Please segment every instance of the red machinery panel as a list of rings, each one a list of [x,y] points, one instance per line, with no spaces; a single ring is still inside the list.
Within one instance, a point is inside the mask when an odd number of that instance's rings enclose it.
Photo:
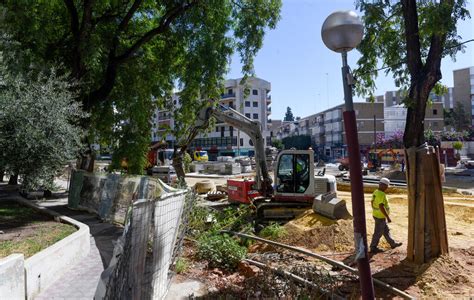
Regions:
[[[249,204],[251,199],[256,197],[260,195],[258,191],[252,189],[252,185],[256,184],[254,180],[240,179],[227,179],[227,184],[228,200],[231,202],[236,202],[245,204]]]

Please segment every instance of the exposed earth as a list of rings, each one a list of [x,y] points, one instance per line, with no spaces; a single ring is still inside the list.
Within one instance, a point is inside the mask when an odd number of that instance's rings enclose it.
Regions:
[[[370,262],[373,276],[418,298],[439,298],[470,297],[474,292],[474,196],[470,196],[451,192],[444,195],[450,254],[422,265],[416,265],[405,260],[408,218],[407,196],[405,189],[391,189],[388,194],[391,210],[392,222],[390,226],[393,237],[398,241],[404,242],[403,246],[392,250],[382,237],[380,246],[385,252],[371,256]],[[245,297],[254,298],[276,296],[270,288],[281,284],[281,280],[264,278],[269,276],[268,272],[263,273],[259,268],[243,264],[238,271],[231,273],[216,269],[208,269],[205,261],[201,261],[196,258],[193,242],[187,241],[184,256],[189,262],[189,268],[174,279],[175,283],[193,280],[200,282],[198,295],[210,299],[217,296],[230,295],[240,298]],[[352,267],[356,267],[353,260],[353,237],[352,220],[343,220],[335,221],[319,216],[309,210],[298,218],[286,224],[287,235],[278,239],[280,242],[305,248],[317,253],[343,262]],[[348,273],[340,272],[323,263],[273,247],[258,243],[249,246],[249,257],[254,257],[284,267],[292,268],[297,265],[302,264],[308,269],[326,270],[329,274],[333,274],[339,283],[338,289],[346,297],[355,298],[359,296],[357,279]],[[368,188],[365,195],[368,238],[370,242],[373,231],[374,222],[371,215],[370,206],[371,192]],[[348,211],[352,210],[349,191],[343,187],[338,187],[338,197],[347,201]],[[376,297],[391,298],[396,296],[386,290],[376,287]],[[292,298],[294,290],[290,287],[280,296]],[[340,284],[340,278],[344,278],[344,284]],[[190,179],[191,183],[200,179]],[[220,183],[226,183],[223,178]]]

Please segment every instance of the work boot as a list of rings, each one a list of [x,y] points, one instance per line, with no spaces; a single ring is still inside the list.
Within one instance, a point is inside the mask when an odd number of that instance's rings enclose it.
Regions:
[[[374,254],[383,252],[383,250],[377,247],[375,248],[371,248],[369,252],[369,253]]]
[[[401,242],[397,242],[392,245],[391,246],[392,249],[394,249],[398,247],[402,246],[403,243]]]

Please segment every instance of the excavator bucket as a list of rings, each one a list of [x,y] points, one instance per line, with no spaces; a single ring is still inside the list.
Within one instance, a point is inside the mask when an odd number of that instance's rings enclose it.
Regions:
[[[336,193],[328,193],[322,194],[317,196],[314,200],[312,208],[315,213],[322,215],[331,219],[336,219],[334,220],[342,219],[346,219],[351,217],[351,216],[347,209],[345,200],[340,199],[336,197]]]

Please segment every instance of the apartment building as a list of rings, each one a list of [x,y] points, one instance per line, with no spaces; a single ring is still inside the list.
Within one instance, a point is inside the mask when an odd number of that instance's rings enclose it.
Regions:
[[[175,137],[167,132],[167,129],[174,129],[174,122],[173,115],[172,111],[180,107],[179,97],[178,94],[173,94],[170,103],[168,104],[170,108],[169,110],[162,110],[156,109],[152,117],[152,121],[151,140],[153,143],[160,142],[166,142],[169,147],[173,147],[175,141]]]
[[[271,112],[271,95],[270,97],[271,86],[270,82],[254,77],[249,77],[245,84],[241,84],[242,78],[225,80],[225,91],[221,96],[220,103],[230,107],[238,111],[250,119],[259,121],[262,127],[262,134],[265,138],[266,146],[271,144],[270,128],[272,123],[269,119]],[[190,149],[199,149],[208,150],[212,156],[225,155],[248,155],[250,151],[254,149],[253,144],[249,136],[238,129],[223,123],[217,123],[215,127],[210,133],[202,134],[198,135],[190,145]],[[166,141],[169,147],[175,143],[175,137],[171,135],[166,135],[166,128],[174,128],[174,122],[171,110],[159,110],[155,111],[152,121],[152,142]],[[179,108],[179,94],[174,94],[172,100],[172,108]]]
[[[474,127],[474,67],[465,68],[453,71],[454,91],[454,106],[456,103],[460,103],[466,111],[469,111],[471,118],[471,123]]]
[[[402,132],[405,130],[407,110],[403,105],[397,105],[393,106],[384,108],[384,118],[385,136],[388,137],[392,136],[395,132]],[[434,132],[440,132],[445,130],[444,125],[443,110],[444,102],[433,102],[432,104],[427,106],[425,113],[425,129],[430,129]]]

